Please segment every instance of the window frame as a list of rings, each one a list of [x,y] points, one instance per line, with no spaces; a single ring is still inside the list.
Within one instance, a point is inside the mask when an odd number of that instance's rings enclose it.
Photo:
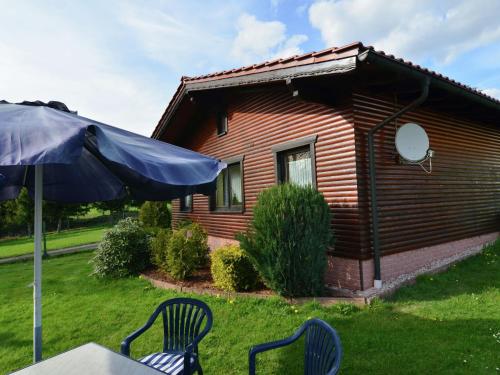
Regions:
[[[222,110],[217,112],[216,113],[216,132],[218,137],[220,137],[228,133],[228,124],[229,120],[227,110]],[[222,131],[219,130],[221,130],[219,126],[222,118],[224,124],[222,127]]]
[[[304,148],[309,147],[311,163],[312,186],[317,189],[316,171],[315,145],[317,141],[317,134],[305,137],[290,141],[285,142],[272,146],[271,150],[273,154],[275,173],[275,180],[276,184],[281,184],[286,182],[283,179],[283,160],[282,155],[291,151],[298,150]]]
[[[187,195],[181,198],[180,199],[179,211],[181,212],[190,213],[188,212],[193,212],[193,208],[194,204],[193,194],[189,194],[191,195]],[[191,197],[191,205],[186,207],[185,200],[187,197]]]
[[[228,171],[229,167],[233,165],[239,164],[240,168],[241,180],[241,192],[242,194],[241,205],[236,206],[232,206],[228,196],[228,206],[222,207],[217,207],[216,200],[216,192],[210,196],[210,211],[213,213],[243,213],[245,209],[245,204],[244,181],[244,176],[243,167],[244,155],[234,157],[221,160],[227,164],[226,171]],[[227,192],[230,196],[229,187],[229,173],[227,173],[227,177],[224,182],[224,185]]]

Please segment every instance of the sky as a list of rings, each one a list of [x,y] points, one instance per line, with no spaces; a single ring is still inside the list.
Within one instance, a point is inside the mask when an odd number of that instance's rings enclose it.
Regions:
[[[498,98],[500,92],[500,0],[315,0],[145,0],[141,1],[115,0],[58,1],[44,0],[0,0],[0,100],[18,102],[23,100],[62,101],[81,115],[145,135],[150,136],[183,76],[193,76],[346,44],[357,41],[428,67]]]

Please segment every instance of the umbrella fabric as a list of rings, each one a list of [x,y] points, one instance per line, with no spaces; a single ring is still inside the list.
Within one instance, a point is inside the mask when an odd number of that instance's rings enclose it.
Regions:
[[[129,132],[78,115],[59,102],[24,102],[16,105],[0,100],[0,201],[16,198],[24,185],[35,200],[34,251],[34,362],[42,359],[41,275],[42,201],[42,197],[47,200],[72,203],[112,200],[124,197],[129,192],[135,199],[166,200],[197,193],[208,194],[214,192],[217,175],[226,165],[218,160],[184,149]]]
[[[62,103],[52,102],[47,105],[40,102],[25,102],[21,105],[0,102],[0,200],[13,199],[18,195],[22,186],[27,186],[30,195],[34,195],[34,169],[30,166],[43,165],[44,196],[46,200],[72,203],[102,201],[123,198],[128,190],[135,199],[167,200],[197,193],[208,195],[215,190],[215,178],[226,165],[214,158],[104,124],[72,113]]]

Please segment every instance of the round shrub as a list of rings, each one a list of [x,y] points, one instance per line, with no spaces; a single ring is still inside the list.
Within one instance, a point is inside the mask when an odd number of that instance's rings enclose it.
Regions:
[[[183,280],[189,277],[196,269],[206,265],[208,261],[209,248],[207,242],[207,234],[198,223],[192,223],[181,227],[172,231],[162,230],[158,232],[152,244],[153,251],[152,254],[152,260],[158,267],[169,274],[175,279],[179,280]]]
[[[327,263],[326,252],[331,243],[332,237],[330,226],[331,217],[329,208],[322,194],[312,187],[303,187],[287,184],[272,187],[262,192],[253,211],[253,218],[246,234],[239,234],[240,245],[250,258],[266,285],[283,296],[292,297],[321,295],[324,288],[324,275]]]
[[[227,245],[217,249],[210,254],[211,260],[211,273],[215,286],[226,291],[247,291],[255,289],[258,284],[258,275],[249,259],[239,246],[235,245]]]
[[[99,244],[92,261],[94,268],[93,274],[99,277],[103,277],[118,278],[136,274],[143,270],[149,265],[150,251],[150,240],[148,234],[137,220],[131,218],[127,218],[119,221],[113,228],[106,232],[102,240]]]
[[[171,224],[171,208],[170,203],[163,201],[145,201],[142,205],[139,211],[139,219],[143,224],[145,226],[151,228],[170,228]]]

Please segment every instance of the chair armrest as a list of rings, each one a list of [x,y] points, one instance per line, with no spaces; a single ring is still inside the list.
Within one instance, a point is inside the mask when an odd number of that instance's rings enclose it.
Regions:
[[[186,353],[191,353],[191,354],[196,352],[197,346],[199,340],[193,340],[193,342],[192,342],[186,346]]]
[[[148,322],[142,327],[137,330],[128,336],[122,341],[121,346],[121,352],[123,355],[130,356],[130,346],[132,342],[148,329],[151,327],[152,323]]]
[[[199,343],[207,334],[211,328],[212,326],[212,320],[211,316],[210,316],[205,327],[201,333],[198,336],[194,337],[193,341],[189,344],[186,347],[186,352],[193,353],[197,353],[197,347]]]
[[[198,360],[197,355],[194,353],[187,351],[185,351],[183,357],[183,374],[186,375],[192,375],[192,371],[193,367],[195,367]],[[194,361],[193,365],[191,362],[191,358],[194,357]]]
[[[256,355],[259,353],[271,350],[289,345],[296,341],[300,337],[302,332],[298,332],[293,335],[287,338],[280,340],[272,342],[257,345],[251,348],[249,352],[249,375],[255,375]]]
[[[191,353],[196,353],[199,342],[205,337],[200,335],[196,337],[195,337],[191,343],[186,346],[186,352]]]

